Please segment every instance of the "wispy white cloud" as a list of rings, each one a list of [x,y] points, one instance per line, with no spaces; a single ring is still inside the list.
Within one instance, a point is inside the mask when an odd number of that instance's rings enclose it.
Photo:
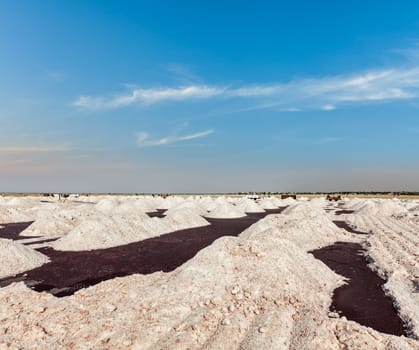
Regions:
[[[321,107],[321,109],[325,111],[331,111],[336,109],[337,108],[333,105],[331,104],[327,104]]]
[[[254,85],[246,86],[235,88],[231,88],[224,91],[227,97],[255,97],[272,96],[279,95],[280,93],[285,91],[286,87],[278,84],[274,84],[270,85]]]
[[[137,103],[150,104],[165,101],[178,101],[202,99],[206,99],[212,97],[221,95],[225,89],[215,87],[211,87],[204,85],[191,85],[191,86],[171,88],[141,89],[133,89],[129,94],[116,96],[108,98],[100,97],[95,98],[90,96],[80,96],[73,104],[74,106],[83,108],[96,109],[102,109],[115,108],[127,106]]]
[[[303,111],[302,109],[294,107],[290,107],[288,108],[282,109],[282,111],[287,112],[299,112]]]
[[[313,109],[329,111],[346,104],[350,104],[415,99],[419,99],[419,66],[410,64],[409,66],[402,66],[386,69],[379,69],[350,74],[300,79],[296,79],[286,82],[274,82],[270,84],[244,84],[240,86],[228,85],[207,85],[203,84],[172,87],[146,88],[130,87],[128,92],[106,97],[81,96],[72,104],[77,107],[87,109],[102,109],[117,108],[136,104],[149,105],[168,101],[172,102],[215,99],[223,100],[240,99],[247,101],[247,106],[241,106],[242,109],[275,108],[279,106],[281,111],[293,112]]]
[[[190,140],[204,137],[209,135],[215,132],[211,129],[209,130],[208,130],[192,134],[178,137],[177,140],[180,141]]]
[[[149,133],[142,131],[137,133],[136,136],[137,146],[142,148],[145,147],[158,146],[165,145],[173,143],[185,141],[202,138],[214,133],[214,129],[210,129],[204,131],[186,135],[180,136],[167,136],[162,138],[156,139],[151,139]]]

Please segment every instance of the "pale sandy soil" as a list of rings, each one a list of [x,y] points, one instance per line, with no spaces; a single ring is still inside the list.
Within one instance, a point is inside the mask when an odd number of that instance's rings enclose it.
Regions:
[[[419,349],[419,342],[411,338],[386,335],[329,312],[332,293],[345,280],[307,252],[340,241],[360,242],[366,246],[374,268],[387,277],[387,291],[394,299],[402,317],[411,325],[414,336],[418,336],[417,262],[419,223],[416,216],[419,212],[412,201],[388,202],[350,199],[345,202],[345,207],[356,211],[352,214],[340,215],[339,220],[345,220],[355,227],[372,232],[368,237],[351,234],[339,228],[331,221],[338,217],[324,210],[327,204],[323,198],[304,201],[265,199],[255,206],[242,198],[178,198],[159,199],[112,197],[95,197],[92,205],[90,197],[66,202],[40,203],[40,198],[0,198],[0,224],[22,221],[36,222],[21,234],[60,237],[58,241],[43,244],[71,250],[109,247],[162,234],[163,229],[192,227],[208,224],[202,216],[239,217],[246,208],[256,211],[282,205],[290,205],[283,214],[269,215],[244,231],[239,237],[222,237],[172,272],[116,278],[77,292],[72,296],[60,298],[30,290],[23,282],[0,288],[0,348],[41,349],[340,349]],[[12,251],[15,258],[3,273],[11,275],[44,263],[29,245],[22,253],[23,241],[9,242],[0,252],[0,261]],[[152,221],[144,214],[159,208],[169,209],[169,217]],[[21,253],[27,258],[20,260]]]

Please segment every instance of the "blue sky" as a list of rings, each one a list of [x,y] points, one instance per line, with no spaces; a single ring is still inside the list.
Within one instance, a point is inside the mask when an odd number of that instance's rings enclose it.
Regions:
[[[237,2],[229,1],[26,1],[0,1],[0,191],[146,192],[302,191],[373,190],[419,190],[419,5],[414,1],[404,1],[396,7],[394,1],[282,1]]]

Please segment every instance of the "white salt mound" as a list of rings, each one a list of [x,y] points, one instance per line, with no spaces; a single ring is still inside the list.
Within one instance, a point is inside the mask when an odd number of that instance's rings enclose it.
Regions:
[[[153,222],[149,217],[146,220],[138,219],[132,216],[116,215],[108,217],[103,217],[99,220],[87,220],[82,222],[72,230],[65,236],[59,239],[52,244],[53,248],[57,250],[69,250],[73,251],[101,249],[122,245],[160,235],[164,229],[155,225],[144,225],[144,223]],[[150,231],[151,226],[155,231]]]
[[[37,220],[27,229],[22,233],[25,236],[44,236],[49,237],[62,236],[71,230],[74,226],[68,221],[62,218],[56,217],[55,218],[52,214],[51,217],[44,218]]]
[[[1,208],[0,206],[0,222],[3,223],[27,222],[33,220],[33,214],[29,213],[28,210],[20,208],[12,208],[14,207],[6,208]]]
[[[306,218],[314,218],[320,215],[321,216],[325,215],[325,212],[323,208],[316,203],[315,205],[312,205],[311,201],[309,202],[298,202],[295,204],[288,206],[282,213],[285,215],[291,215],[295,217],[303,219]]]
[[[10,276],[41,266],[49,261],[48,257],[32,249],[14,241],[6,239],[0,239],[0,278]]]
[[[116,212],[122,213],[126,213],[143,212],[141,213],[151,212],[155,210],[156,208],[154,201],[148,198],[137,198],[139,199],[134,199],[127,201],[122,202],[117,208],[115,208]]]
[[[210,197],[204,197],[199,200],[199,204],[201,207],[202,208],[207,211],[210,211],[215,209],[217,205],[214,200]]]
[[[111,198],[104,198],[106,199],[102,199],[95,205],[95,209],[99,211],[105,212],[109,212],[114,210],[114,208],[118,206],[120,202],[115,199]]]
[[[281,214],[269,215],[251,226],[240,234],[240,237],[250,239],[260,238],[262,235],[264,240],[286,239],[306,251],[320,248],[337,241],[345,241],[350,239],[352,236],[336,226],[325,212],[317,212],[311,215],[308,211],[309,207],[305,203],[292,207],[285,215]]]
[[[175,231],[189,228],[209,225],[209,223],[192,209],[181,210],[173,211],[164,218],[150,218],[144,214],[140,213],[130,215],[124,214],[117,214],[102,216],[94,216],[88,220],[84,220],[66,235],[52,243],[52,247],[57,250],[72,251],[90,250],[114,247],[140,241]]]
[[[185,229],[198,227],[210,225],[208,221],[198,214],[195,210],[192,209],[179,210],[170,212],[165,218],[161,219],[167,224],[168,228],[168,232]]]
[[[369,215],[375,215],[379,214],[385,216],[398,216],[407,214],[408,210],[398,201],[388,200],[366,200],[363,204],[359,205],[355,212],[356,214]]]
[[[73,229],[70,233],[56,241],[52,245],[53,248],[57,250],[88,250],[106,247],[113,243],[116,237],[113,236],[113,231],[109,232],[108,224],[105,219],[99,222],[94,220],[88,220],[83,222]]]
[[[257,203],[264,209],[276,209],[280,206],[279,205],[276,200],[275,202],[273,199],[274,198],[263,198]]]
[[[229,203],[225,202],[220,202],[218,201],[216,206],[211,212],[206,215],[206,217],[213,218],[237,218],[246,216],[246,213],[242,209],[235,206]]]
[[[257,203],[253,200],[245,198],[246,199],[244,199],[236,204],[236,206],[242,210],[247,213],[258,213],[265,212],[265,210]]]
[[[160,204],[158,208],[161,209],[169,209],[184,202],[184,199],[180,197],[174,196],[169,196],[159,203]]]
[[[187,213],[194,215],[203,215],[207,213],[207,210],[202,207],[201,206],[199,202],[189,200],[178,204],[177,204],[173,206],[165,212],[166,217],[167,216],[171,215],[171,213],[179,213],[182,215],[187,215]]]

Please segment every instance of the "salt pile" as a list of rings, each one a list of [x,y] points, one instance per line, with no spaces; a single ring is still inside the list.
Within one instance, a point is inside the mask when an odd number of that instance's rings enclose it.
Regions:
[[[217,205],[214,200],[210,197],[205,196],[199,200],[199,204],[201,208],[208,212],[215,209]]]
[[[63,209],[54,205],[46,208],[38,208],[38,210],[34,210],[31,216],[34,221],[22,234],[26,236],[35,236],[56,237],[65,235],[73,229],[77,224],[77,219],[86,211],[80,210]]]
[[[209,225],[207,221],[193,210],[182,210],[173,211],[164,218],[150,218],[146,215],[141,213],[128,215],[126,214],[116,214],[104,216],[95,216],[83,221],[63,237],[51,244],[54,249],[59,250],[75,251],[108,248],[131,243],[158,236],[175,231],[190,228]]]
[[[242,210],[247,213],[258,213],[265,212],[265,210],[257,203],[253,200],[246,198],[244,198],[236,203],[236,206]]]
[[[116,207],[115,206],[114,212],[117,213],[123,214],[124,213],[128,214],[135,213],[142,213],[151,212],[155,210],[156,208],[154,201],[148,198],[140,198],[138,199],[134,199],[127,201],[125,201],[120,204]]]
[[[274,197],[266,197],[259,200],[258,204],[264,209],[277,209],[282,204],[280,200]]]
[[[221,202],[217,200],[216,207],[207,214],[206,217],[213,218],[237,218],[246,216],[246,213],[242,209],[235,206],[231,204],[226,201]]]
[[[314,218],[318,216],[325,216],[325,212],[323,208],[326,202],[322,198],[322,200],[311,201],[307,202],[295,202],[287,207],[283,212],[283,214],[292,216],[303,219],[308,218]]]
[[[159,205],[158,209],[169,209],[184,202],[184,200],[182,197],[174,196],[169,196],[159,203]]]
[[[109,226],[113,226],[113,223],[111,219],[103,218],[102,221],[98,222],[94,220],[86,220],[75,228],[68,234],[52,244],[52,247],[57,250],[89,250],[103,248],[111,246],[123,244],[126,242],[124,236],[114,230],[109,230]]]
[[[368,200],[363,203],[357,206],[355,213],[365,215],[376,215],[378,214],[386,216],[398,216],[407,214],[408,210],[398,201],[390,200]]]
[[[306,251],[317,249],[337,241],[347,241],[353,239],[347,232],[338,228],[324,211],[317,208],[310,214],[310,206],[308,202],[303,202],[286,209],[282,214],[270,215],[243,231],[240,236],[249,239],[253,239],[262,236],[269,240],[282,239],[289,240],[302,249]]]
[[[110,280],[80,291],[72,296],[59,299],[45,293],[37,293],[20,284],[15,284],[0,290],[0,330],[2,334],[0,344],[17,344],[24,349],[40,343],[44,348],[54,348],[171,349],[330,349],[386,349],[411,350],[419,348],[415,340],[383,334],[338,316],[328,317],[328,310],[333,290],[343,283],[343,279],[290,240],[274,236],[282,233],[278,230],[251,237],[223,237],[201,251],[192,259],[171,273],[155,273],[147,276],[136,275]],[[22,327],[22,323],[34,326]]]
[[[14,208],[10,208],[0,207],[0,223],[9,223],[24,222],[28,222],[33,220],[33,215],[26,210],[27,209]]]
[[[0,278],[14,275],[40,266],[48,262],[49,260],[46,256],[32,249],[14,241],[6,239],[0,239]]]
[[[167,215],[178,213],[187,212],[193,215],[203,215],[207,213],[206,209],[202,207],[200,202],[192,201],[193,200],[188,200],[178,204],[176,204],[172,206],[164,213]]]
[[[198,214],[199,210],[189,209],[182,209],[184,210],[169,211],[165,218],[161,219],[167,226],[167,232],[197,227],[205,226],[210,225],[208,221]]]
[[[142,197],[130,197],[116,196],[114,197],[106,197],[98,201],[98,202],[94,207],[96,211],[106,213],[125,214],[129,215],[133,213],[143,213],[155,211],[163,201],[165,200],[146,196]]]
[[[418,335],[418,304],[413,281],[417,280],[417,252],[419,223],[413,221],[413,215],[394,216],[395,208],[413,209],[418,204],[387,200],[352,200],[347,202],[361,212],[347,215],[344,219],[371,230],[371,235],[355,235],[338,228],[333,222],[334,217],[323,209],[327,203],[324,199],[301,201],[268,197],[257,202],[262,207],[289,205],[283,214],[269,215],[235,237],[222,237],[172,272],[130,276],[112,279],[82,290],[69,297],[57,298],[47,293],[37,293],[19,282],[0,289],[0,347],[38,348],[113,349],[294,349],[353,349],[408,350],[419,349],[418,340],[384,334],[328,312],[333,291],[345,281],[306,251],[339,241],[364,242],[377,270],[388,277],[387,291],[393,298],[404,319],[410,322]],[[201,215],[209,210],[214,217],[239,217],[245,215],[242,204],[248,201],[238,197],[173,197],[163,198],[121,197],[96,197],[98,204],[78,205],[69,201],[52,205],[39,205],[39,198],[20,201],[21,206],[0,205],[0,213],[10,216],[26,215],[40,221],[39,228],[46,227],[46,232],[53,232],[55,224],[64,237],[52,244],[56,249],[71,250],[95,249],[129,243],[184,228],[209,225]],[[0,274],[16,274],[48,262],[46,257],[28,247],[6,240],[0,240]],[[150,218],[144,214],[147,209],[169,208],[166,218]],[[362,213],[364,205],[375,207],[368,214]],[[68,234],[63,227],[68,222],[74,225]],[[57,221],[48,226],[48,220]]]
[[[26,236],[40,236],[51,237],[62,236],[69,232],[73,227],[74,229],[74,224],[70,221],[69,221],[64,218],[58,217],[54,215],[50,215],[50,216],[37,219],[34,223],[25,230],[22,234]]]
[[[110,216],[102,216],[99,221],[97,217],[93,219],[83,221],[65,236],[52,243],[52,247],[57,250],[88,250],[106,248],[122,245],[138,241],[162,234],[167,231],[167,226],[163,224],[159,225],[160,221],[139,217],[135,215],[128,216],[124,215],[114,215]]]
[[[31,221],[31,216],[30,211],[31,205],[32,200],[28,198],[26,203],[25,198],[15,197],[17,198],[1,197],[0,208],[0,223],[11,223],[27,221]]]
[[[116,206],[117,207],[120,204],[118,200],[115,198],[103,198],[105,199],[101,199],[95,206],[95,208],[97,211],[106,212],[112,212]]]

